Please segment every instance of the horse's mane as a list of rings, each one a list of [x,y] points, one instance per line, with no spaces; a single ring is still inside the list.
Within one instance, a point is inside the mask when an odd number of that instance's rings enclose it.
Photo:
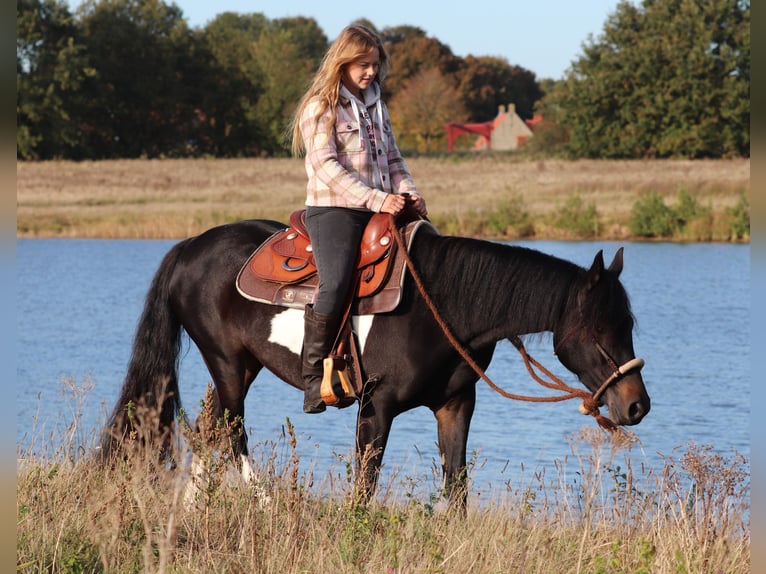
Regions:
[[[564,308],[569,302],[576,279],[585,272],[582,268],[568,261],[531,249],[464,237],[446,236],[427,241],[427,254],[418,259],[428,277],[438,277],[438,281],[432,281],[430,287],[439,299],[456,301],[458,307],[465,307],[465,302],[476,303],[479,308],[501,315],[516,325],[544,324],[556,325]]]

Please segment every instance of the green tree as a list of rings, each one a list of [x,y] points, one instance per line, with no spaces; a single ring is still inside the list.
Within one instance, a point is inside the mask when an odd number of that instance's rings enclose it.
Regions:
[[[78,12],[89,59],[98,74],[94,81],[85,83],[85,93],[91,103],[88,113],[89,131],[86,144],[91,157],[148,157],[188,155],[188,142],[193,138],[198,117],[199,90],[208,71],[209,56],[195,57],[194,36],[185,23],[181,10],[175,5],[168,5],[159,0],[88,0]]]
[[[203,105],[206,133],[210,133],[210,153],[227,156],[286,155],[285,129],[298,102],[327,48],[327,39],[314,19],[300,17],[270,20],[260,14],[242,15],[227,13],[219,16],[206,26],[203,37],[216,62],[215,80],[217,84],[206,94]]]
[[[561,120],[562,112],[555,93],[562,81],[550,79],[545,79],[540,82],[543,97],[535,103],[535,112],[543,119],[534,127],[534,137],[526,141],[522,149],[523,153],[532,156],[563,157],[567,158],[572,154],[569,145],[569,132]]]
[[[263,90],[252,118],[256,122],[262,127],[265,138],[260,144],[267,153],[284,155],[288,153],[289,145],[285,137],[287,127],[298,103],[307,87],[327,48],[327,38],[313,18],[297,17],[273,20],[263,31],[253,47],[253,55],[256,61],[260,76]]]
[[[208,89],[204,89],[200,106],[202,111],[195,141],[197,152],[227,157],[247,156],[259,153],[265,130],[254,119],[259,100],[265,90],[261,73],[255,54],[254,47],[262,32],[270,23],[263,14],[250,14],[242,15],[231,12],[219,14],[199,32],[201,42],[212,57],[210,74],[204,79]]]
[[[750,0],[644,0],[640,7],[623,1],[608,19],[601,37],[585,44],[583,56],[578,59],[545,104],[559,114],[558,119],[568,132],[570,152],[576,156],[613,158],[626,157],[716,157],[736,155],[749,156]]]
[[[95,72],[88,66],[84,46],[80,43],[77,26],[65,3],[54,0],[18,0],[16,29],[17,107],[17,156],[22,159],[46,159],[77,156],[81,135],[80,119],[83,103],[80,92],[83,81]]]

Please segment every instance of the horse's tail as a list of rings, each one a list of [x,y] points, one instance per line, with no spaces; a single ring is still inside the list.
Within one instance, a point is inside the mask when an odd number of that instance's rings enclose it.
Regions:
[[[181,343],[181,324],[170,307],[169,298],[170,282],[179,257],[189,240],[185,240],[175,245],[165,256],[153,279],[145,300],[144,308],[136,330],[131,357],[120,395],[101,438],[101,458],[106,460],[115,455],[128,440],[147,446],[150,441],[160,439],[164,448],[169,445],[169,435],[175,418],[181,409],[178,381],[178,359]]]

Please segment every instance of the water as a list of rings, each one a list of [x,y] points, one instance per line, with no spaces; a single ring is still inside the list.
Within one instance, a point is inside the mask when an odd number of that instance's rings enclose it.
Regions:
[[[633,462],[660,468],[662,458],[684,450],[689,443],[712,446],[726,455],[736,451],[749,457],[750,377],[750,322],[749,245],[649,243],[626,243],[623,277],[638,323],[634,339],[637,354],[647,361],[643,372],[653,410],[634,431],[642,443],[629,454]],[[129,359],[133,334],[152,276],[173,240],[18,240],[17,245],[17,445],[27,454],[45,455],[71,438],[89,445],[115,401]],[[542,405],[504,400],[480,380],[476,409],[469,438],[469,454],[474,462],[474,490],[491,495],[530,479],[533,472],[553,472],[554,462],[571,455],[568,437],[595,422],[579,414],[575,401]],[[264,371],[254,383],[246,404],[246,426],[255,458],[268,456],[275,443],[282,449],[286,417],[295,425],[303,470],[312,469],[319,475],[341,475],[354,447],[355,407],[314,416],[302,414],[302,394]],[[428,409],[420,408],[396,418],[385,458],[381,485],[420,484],[427,490],[439,482],[436,422]],[[502,341],[487,374],[497,383],[515,394],[543,394],[526,372],[514,347]],[[183,350],[180,375],[182,401],[194,416],[209,378],[195,348],[187,342]],[[607,265],[620,244],[607,242],[532,242],[524,244],[588,267],[598,249],[604,249]],[[577,384],[551,354],[550,337],[528,341],[529,353],[571,384]]]

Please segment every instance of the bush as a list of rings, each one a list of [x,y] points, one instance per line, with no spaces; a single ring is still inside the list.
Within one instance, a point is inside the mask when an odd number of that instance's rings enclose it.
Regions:
[[[530,215],[524,207],[523,197],[519,194],[514,194],[489,210],[485,209],[470,209],[463,205],[457,206],[452,213],[437,214],[431,217],[431,221],[443,234],[476,237],[489,237],[511,239],[534,236],[535,228]]]
[[[727,209],[725,221],[715,214],[711,207],[701,205],[694,195],[683,189],[679,193],[674,207],[667,206],[659,193],[651,192],[640,198],[633,206],[630,219],[630,231],[638,237],[673,237],[677,239],[692,241],[703,241],[737,239],[749,236],[749,207],[744,196],[736,207]]]
[[[661,195],[656,192],[650,192],[636,201],[631,211],[629,226],[632,234],[641,237],[668,237],[672,235],[674,228],[674,221],[675,217],[672,209],[665,204]]]
[[[749,238],[750,234],[750,210],[749,201],[743,191],[736,206],[726,209],[726,213],[731,221],[731,238],[736,240]]]
[[[523,198],[520,194],[515,194],[505,201],[499,204],[495,210],[489,213],[487,224],[490,233],[516,237],[527,237],[534,234],[534,227],[531,221],[530,216],[525,208]]]
[[[709,216],[712,210],[708,207],[702,206],[693,195],[684,189],[679,191],[677,200],[677,204],[674,210],[676,217],[676,225],[680,228],[685,226],[694,219],[701,218]]]
[[[561,229],[567,230],[579,238],[591,238],[597,236],[600,230],[600,224],[598,215],[594,202],[586,205],[579,194],[574,194],[567,200],[565,204],[558,209],[554,217],[554,225]]]
[[[677,235],[686,240],[701,241],[709,241],[713,239],[713,219],[712,209],[701,205],[695,197],[687,191],[683,189],[679,191],[675,208],[673,210],[675,217],[675,231]]]

